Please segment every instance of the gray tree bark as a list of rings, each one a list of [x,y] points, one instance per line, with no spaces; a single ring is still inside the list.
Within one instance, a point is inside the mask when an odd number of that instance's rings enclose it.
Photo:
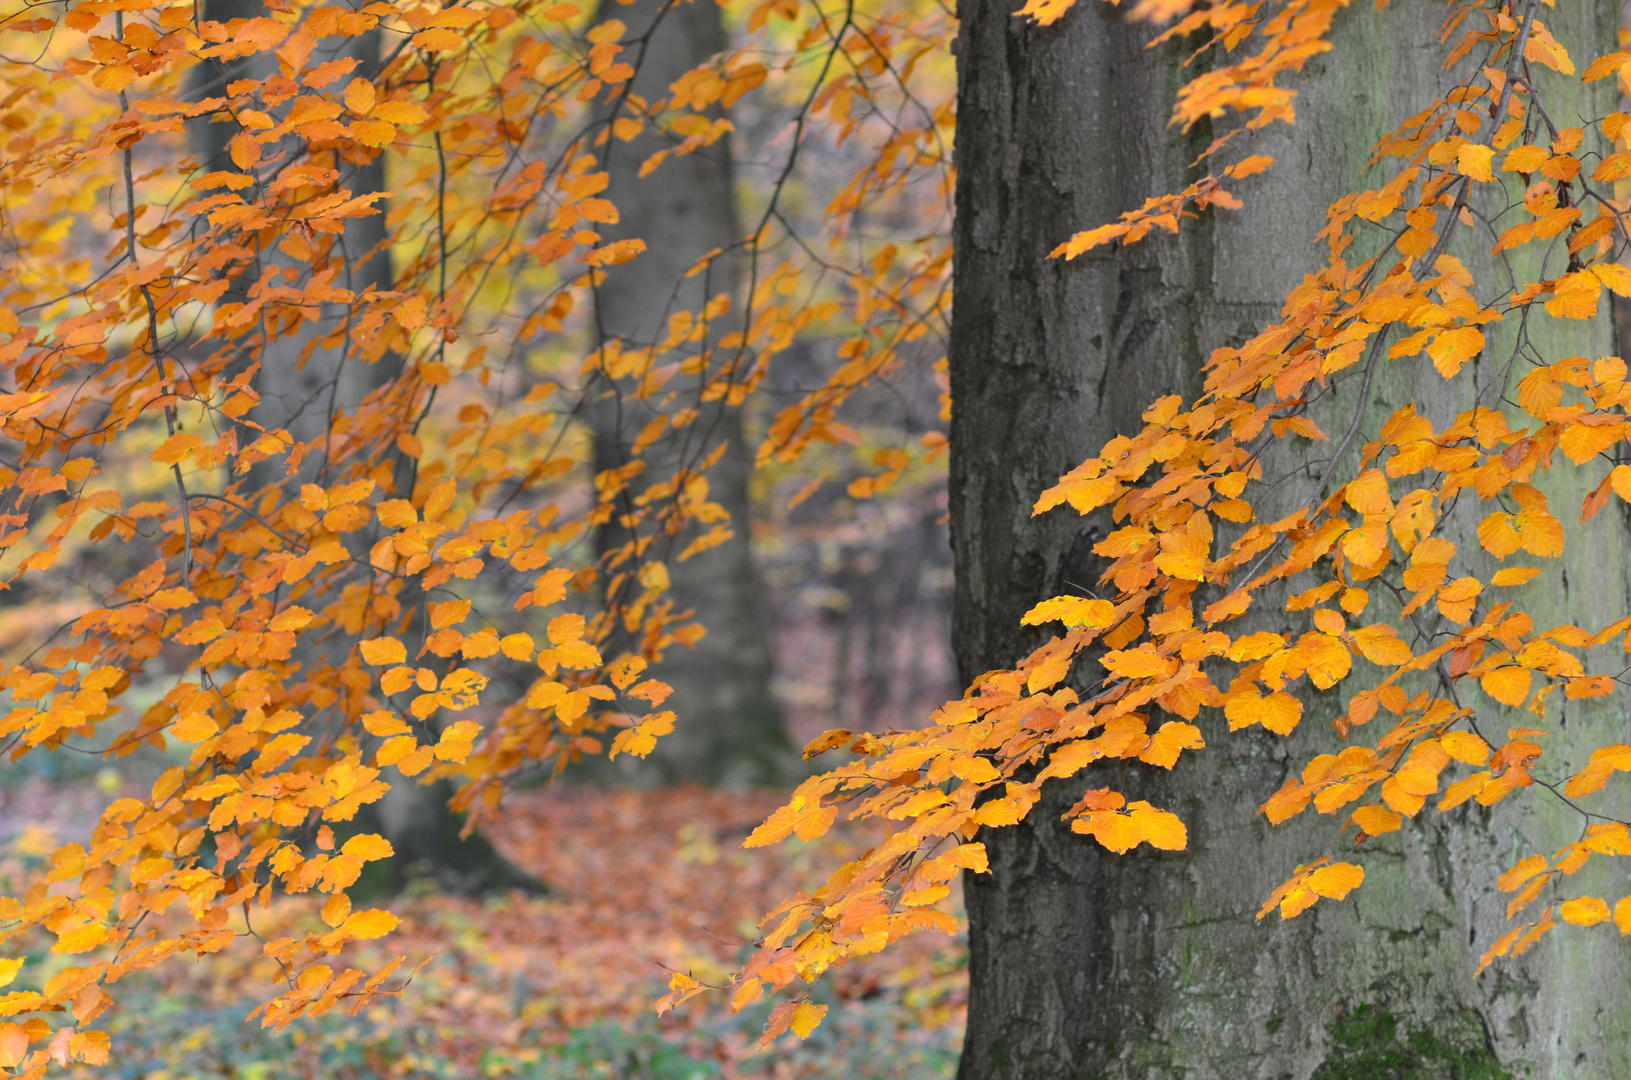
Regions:
[[[982,830],[992,873],[964,878],[970,929],[970,1009],[960,1080],[1492,1078],[1611,1078],[1631,1075],[1631,1022],[1623,1003],[1628,969],[1619,941],[1570,929],[1552,933],[1523,958],[1473,979],[1476,958],[1507,925],[1492,878],[1514,859],[1576,839],[1580,825],[1541,799],[1420,816],[1360,851],[1368,879],[1345,903],[1323,902],[1293,921],[1254,920],[1259,903],[1304,860],[1339,848],[1333,820],[1312,815],[1272,830],[1256,807],[1313,754],[1338,745],[1326,722],[1342,708],[1336,695],[1301,691],[1308,713],[1290,740],[1254,728],[1230,735],[1220,715],[1201,716],[1209,748],[1184,758],[1171,774],[1134,765],[1051,786],[1021,826]],[[1311,243],[1329,201],[1357,185],[1374,140],[1438,95],[1437,10],[1350,8],[1337,17],[1336,49],[1296,77],[1298,124],[1261,133],[1250,148],[1280,162],[1261,182],[1241,185],[1247,208],[1185,225],[1184,235],[1099,251],[1070,264],[1047,258],[1056,243],[1186,183],[1185,168],[1215,133],[1182,134],[1166,124],[1192,41],[1146,52],[1154,27],[1123,22],[1125,8],[1082,0],[1053,28],[1028,26],[1006,1],[961,0],[952,375],[951,525],[956,563],[953,640],[962,679],[1015,664],[1047,636],[1020,626],[1021,613],[1044,597],[1094,591],[1100,567],[1090,550],[1111,524],[1059,510],[1032,520],[1035,496],[1117,434],[1138,431],[1142,409],[1163,393],[1195,394],[1210,349],[1240,342],[1277,317],[1281,296],[1325,258]],[[1628,610],[1624,521],[1598,520],[1590,551],[1571,521],[1584,487],[1565,479],[1548,490],[1571,535],[1564,584],[1521,597],[1536,618],[1596,627]],[[1058,820],[1084,788],[1108,785],[1178,812],[1189,825],[1189,852],[1111,854]],[[1368,403],[1367,431],[1412,398],[1441,427],[1471,402],[1471,395],[1414,360],[1385,366]],[[1546,19],[1576,57],[1613,49],[1616,11],[1601,0]],[[1578,748],[1613,740],[1610,716],[1572,705],[1550,769],[1582,764]],[[1607,313],[1595,321],[1540,327],[1550,358],[1612,351]],[[1452,249],[1490,283],[1489,236],[1465,236]],[[1571,118],[1605,115],[1612,98],[1562,97],[1545,87]],[[1349,388],[1318,422],[1340,434],[1357,401]],[[1495,377],[1512,329],[1498,326],[1479,383]],[[1312,481],[1297,477],[1267,519],[1303,500]],[[1468,538],[1481,513],[1474,498],[1451,535]],[[1267,469],[1286,471],[1293,448]]]
[[[679,439],[665,439],[644,453],[649,465],[639,484],[671,475],[673,469],[722,442],[724,458],[708,472],[710,498],[729,512],[733,537],[726,543],[682,562],[676,558],[693,534],[684,535],[665,557],[676,611],[690,610],[708,632],[693,648],[676,648],[656,674],[675,689],[667,705],[679,718],[674,732],[661,739],[649,762],[659,778],[729,785],[772,783],[784,778],[794,759],[772,689],[772,659],[766,589],[752,558],[750,481],[753,461],[739,406],[691,401],[701,414]],[[740,232],[729,137],[687,155],[671,157],[645,178],[639,176],[640,163],[675,140],[650,128],[630,141],[610,139],[604,150],[608,198],[619,209],[620,221],[601,230],[608,239],[640,237],[647,249],[632,261],[610,269],[595,291],[595,316],[601,341],[619,340],[626,352],[648,348],[666,335],[669,315],[684,310],[698,315],[709,298],[725,293],[740,307]],[[639,0],[629,3],[606,1],[597,13],[597,22],[615,18],[626,24],[624,59],[637,67],[629,89],[649,102],[665,97],[674,80],[725,50],[729,41],[715,0]],[[631,445],[652,413],[604,377],[591,390],[598,395],[593,412],[597,471],[619,467],[632,459]],[[709,345],[742,323],[735,311],[710,329]],[[599,541],[603,552],[622,543],[626,536],[614,524],[603,529]],[[705,255],[726,252],[694,277],[685,276]],[[679,392],[695,394],[695,380]]]
[[[378,831],[391,841],[397,857],[371,873],[363,888],[374,893],[399,891],[412,877],[429,877],[449,891],[469,895],[504,889],[540,890],[541,883],[512,864],[480,833],[461,840],[464,817],[448,808],[453,786],[445,780],[425,787],[400,777],[380,803],[363,808],[353,827],[361,831]],[[389,355],[371,364],[341,348],[313,344],[335,332],[350,315],[350,305],[324,304],[317,322],[292,335],[264,341],[252,331],[243,364],[256,360],[262,363],[254,384],[261,400],[250,415],[269,430],[284,429],[299,443],[326,439],[338,412],[352,409],[398,374],[400,358]],[[334,283],[359,295],[370,287],[388,291],[394,284],[383,203],[378,214],[346,220],[340,243],[344,269]],[[190,72],[192,97],[225,96],[232,82],[275,73],[270,56],[260,56],[198,66]],[[189,123],[188,142],[203,171],[234,169],[227,150],[236,125],[203,119]],[[348,55],[359,61],[351,77],[376,78],[382,64],[378,29],[314,50],[312,64]],[[282,484],[292,490],[328,469],[328,453],[306,457],[300,475],[288,476],[281,458],[251,468],[246,486],[251,497],[268,485]],[[356,195],[386,191],[384,152],[362,163],[334,160],[342,175],[338,183]],[[207,0],[203,17],[222,23],[267,14],[256,0]],[[259,273],[258,267],[240,276],[224,299],[243,303]],[[334,662],[319,651],[295,657],[310,669]],[[274,265],[296,265],[284,252],[264,251],[262,261]]]

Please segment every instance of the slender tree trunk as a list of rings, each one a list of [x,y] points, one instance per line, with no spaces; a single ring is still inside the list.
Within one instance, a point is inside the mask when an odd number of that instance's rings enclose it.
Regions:
[[[1472,979],[1477,955],[1506,927],[1493,876],[1513,859],[1575,839],[1579,828],[1545,802],[1423,815],[1364,847],[1367,883],[1344,903],[1324,902],[1292,922],[1253,919],[1259,904],[1298,864],[1339,844],[1332,819],[1313,816],[1272,830],[1255,810],[1294,768],[1335,741],[1326,721],[1342,707],[1333,694],[1312,696],[1295,737],[1227,732],[1220,716],[1201,717],[1209,747],[1167,772],[1119,768],[1051,787],[1021,826],[982,830],[993,872],[964,879],[970,926],[970,1007],[960,1080],[1184,1080],[1631,1076],[1631,1018],[1624,1009],[1625,955],[1605,938],[1555,932],[1523,959]],[[1123,22],[1125,8],[1081,0],[1058,25],[1039,29],[1013,17],[1011,2],[961,2],[955,298],[950,364],[954,405],[950,489],[956,576],[953,638],[962,679],[1015,663],[1041,640],[1018,620],[1040,598],[1095,590],[1099,569],[1090,551],[1110,523],[1061,511],[1031,519],[1035,496],[1116,434],[1138,430],[1142,410],[1161,393],[1195,394],[1202,360],[1216,346],[1239,343],[1278,315],[1281,296],[1324,257],[1311,243],[1329,201],[1359,182],[1374,139],[1436,97],[1439,10],[1350,8],[1339,16],[1336,49],[1296,77],[1298,124],[1255,137],[1280,163],[1257,184],[1242,185],[1247,209],[1187,225],[1184,233],[1063,263],[1046,257],[1059,241],[1185,183],[1184,168],[1215,133],[1181,134],[1166,123],[1192,42],[1146,51],[1154,27]],[[1082,789],[1106,784],[1179,812],[1189,824],[1189,852],[1112,855],[1058,820]],[[1597,530],[1588,549],[1571,527],[1565,589],[1521,600],[1536,615],[1593,627],[1628,610],[1624,527]],[[1367,430],[1412,398],[1442,427],[1471,399],[1423,364],[1402,360],[1376,380]],[[1575,56],[1611,51],[1616,11],[1603,1],[1545,14]],[[1611,352],[1607,312],[1599,320],[1544,329],[1553,357]],[[1605,713],[1576,710],[1558,740],[1594,745],[1578,728],[1610,731]],[[1464,236],[1454,247],[1487,283],[1489,238]],[[1357,403],[1349,389],[1319,422],[1340,433]],[[1589,118],[1613,107],[1607,98],[1549,103]],[[1581,492],[1556,490],[1552,506],[1567,519]],[[1296,476],[1283,497],[1288,511],[1312,483]]]
[[[710,498],[730,513],[733,538],[682,563],[677,547],[667,560],[676,610],[691,610],[708,632],[692,649],[677,648],[657,674],[675,688],[669,704],[680,717],[674,732],[660,741],[651,761],[662,778],[729,784],[774,782],[782,777],[793,758],[771,687],[772,659],[765,587],[752,559],[750,485],[753,458],[744,436],[742,409],[724,404],[691,402],[702,412],[678,444],[659,443],[644,455],[652,465],[640,482],[663,476],[679,463],[664,459],[725,443],[725,457],[707,473]],[[729,137],[685,156],[671,157],[647,177],[638,176],[642,161],[675,141],[651,129],[629,141],[612,138],[605,149],[609,199],[618,207],[622,219],[601,231],[609,238],[639,237],[647,249],[633,261],[611,269],[595,292],[595,316],[602,341],[620,340],[626,352],[646,348],[665,337],[672,312],[700,312],[706,300],[724,293],[739,305],[739,258],[730,252],[741,243]],[[627,26],[625,59],[638,66],[631,90],[649,103],[665,96],[674,80],[723,51],[728,44],[720,10],[714,0],[636,0],[632,3],[603,3],[597,20],[619,19]],[[594,412],[597,471],[617,467],[632,459],[631,444],[649,418],[616,384],[603,378]],[[710,344],[741,322],[735,315],[717,320]],[[728,253],[694,276],[686,276],[699,260],[719,249]],[[624,539],[614,524],[602,531],[603,550]]]
[[[262,342],[254,332],[247,337],[261,366],[254,383],[261,400],[251,415],[269,430],[282,428],[301,443],[325,439],[331,431],[337,412],[353,409],[397,374],[401,359],[389,354],[370,363],[347,347],[324,347],[318,340],[332,335],[351,316],[350,305],[324,304],[318,322],[299,333]],[[541,883],[513,865],[481,834],[460,839],[464,818],[448,807],[453,785],[444,780],[424,787],[400,777],[380,803],[363,808],[353,827],[385,834],[398,856],[371,874],[372,891],[397,892],[411,877],[431,877],[447,890],[467,895],[502,889],[539,890]],[[340,240],[344,271],[334,283],[359,295],[370,287],[389,291],[394,281],[382,204],[379,214],[347,220]],[[233,81],[261,77],[271,57],[263,56],[193,68],[190,87],[193,98],[224,96]],[[189,146],[205,172],[234,169],[227,150],[236,125],[200,120],[189,124]],[[312,64],[346,55],[359,61],[351,77],[376,78],[381,61],[378,29],[314,50]],[[251,469],[246,487],[251,494],[273,484],[298,486],[302,481],[321,480],[328,466],[326,453],[306,456],[299,476],[287,476],[281,457]],[[335,159],[341,185],[357,195],[386,190],[384,153],[362,162]],[[256,0],[207,0],[204,17],[222,23],[266,14]],[[242,303],[260,276],[258,267],[241,275],[225,299]],[[296,657],[311,671],[338,661],[319,652]],[[263,254],[272,265],[296,265],[293,257],[278,249]]]

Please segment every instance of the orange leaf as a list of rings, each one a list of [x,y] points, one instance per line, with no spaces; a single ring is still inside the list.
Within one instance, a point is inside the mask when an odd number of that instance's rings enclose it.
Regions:
[[[365,662],[371,665],[398,664],[404,663],[407,658],[406,649],[398,639],[386,637],[361,641],[359,650]]]
[[[1484,675],[1480,681],[1484,691],[1497,701],[1510,706],[1519,706],[1527,699],[1531,683],[1531,672],[1525,668],[1508,665],[1496,669]]]

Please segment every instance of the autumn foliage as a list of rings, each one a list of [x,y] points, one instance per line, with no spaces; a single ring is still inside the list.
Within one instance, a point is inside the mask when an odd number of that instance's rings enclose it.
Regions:
[[[678,721],[648,668],[704,632],[665,597],[672,564],[703,556],[734,527],[709,495],[708,472],[724,449],[697,422],[705,404],[753,402],[774,358],[807,332],[839,338],[837,373],[768,419],[761,463],[858,440],[841,411],[855,391],[911,362],[932,365],[947,309],[951,16],[935,5],[762,1],[739,12],[747,43],[679,79],[656,101],[628,92],[641,47],[570,2],[374,3],[354,10],[279,0],[269,15],[224,23],[162,0],[85,0],[13,11],[1,29],[0,120],[7,130],[0,337],[4,580],[18,597],[68,589],[86,552],[122,544],[137,560],[2,677],[13,704],[0,726],[15,755],[62,746],[118,757],[146,746],[191,748],[142,798],[121,798],[22,895],[0,898],[8,938],[43,928],[77,965],[0,1001],[0,1066],[39,1076],[53,1062],[105,1062],[110,1043],[95,1025],[131,971],[247,944],[254,910],[279,893],[322,893],[321,926],[250,944],[277,962],[285,983],[256,1013],[266,1025],[363,1003],[400,985],[401,959],[364,971],[335,958],[398,925],[388,910],[353,907],[347,891],[392,845],[347,824],[394,785],[450,777],[473,824],[495,814],[513,779],[600,753],[646,755]],[[1011,670],[989,672],[916,731],[826,734],[807,753],[845,747],[860,759],[807,781],[747,842],[817,837],[848,813],[887,822],[888,838],[767,917],[758,950],[728,988],[734,1008],[789,989],[765,1033],[810,1033],[824,1016],[802,986],[913,931],[955,926],[941,905],[959,874],[987,870],[978,829],[1018,823],[1044,784],[1110,758],[1166,770],[1202,745],[1200,710],[1287,736],[1315,691],[1343,688],[1342,752],[1318,756],[1262,806],[1276,824],[1313,806],[1355,841],[1389,832],[1426,807],[1560,797],[1581,812],[1580,840],[1505,873],[1514,919],[1594,857],[1631,853],[1629,827],[1588,800],[1631,763],[1631,746],[1604,745],[1570,776],[1545,772],[1548,705],[1615,693],[1623,666],[1602,658],[1631,625],[1538,625],[1523,603],[1567,541],[1548,477],[1576,471],[1589,481],[1582,522],[1630,495],[1623,361],[1510,351],[1503,383],[1442,426],[1409,406],[1325,432],[1315,420],[1333,386],[1369,386],[1380,364],[1429,364],[1444,381],[1466,380],[1501,323],[1589,318],[1631,283],[1620,263],[1631,120],[1619,112],[1560,129],[1544,106],[1545,81],[1620,78],[1631,52],[1575,63],[1528,3],[1458,0],[1447,7],[1442,48],[1456,85],[1373,149],[1378,184],[1333,203],[1322,234],[1328,260],[1287,297],[1279,322],[1209,359],[1203,396],[1152,402],[1144,424],[1039,493],[1036,511],[1112,515],[1100,596],[1039,597],[1026,622],[1064,630]],[[638,349],[588,333],[583,311],[606,270],[642,256],[640,239],[606,242],[605,145],[657,129],[669,139],[645,171],[731,136],[724,109],[758,102],[790,117],[779,172],[748,216],[743,293],[670,313],[664,340]],[[1337,0],[1252,5],[1145,0],[1132,11],[1217,53],[1178,95],[1174,124],[1239,120],[1198,162],[1203,178],[1059,244],[1064,260],[1235,206],[1270,158],[1243,152],[1256,128],[1294,120],[1294,77],[1327,43]],[[1109,851],[1185,848],[1187,826],[1172,812],[1105,788],[1085,791],[1068,816]],[[581,418],[594,393],[642,403],[635,452],[665,457],[588,475]],[[809,229],[784,197],[802,151],[818,139],[847,149],[855,168]],[[1559,921],[1631,928],[1631,899],[1565,895],[1498,941],[1482,962],[1520,952]],[[1287,918],[1362,884],[1361,861],[1311,856],[1263,905]],[[1266,521],[1265,461],[1307,442],[1330,443],[1288,512]],[[849,494],[872,498],[946,444],[933,432],[918,445],[878,449]],[[1500,277],[1477,280],[1449,243],[1493,207]],[[258,390],[271,363],[321,374],[300,409],[278,413]],[[184,133],[198,123],[226,125],[229,163],[192,160]],[[219,96],[190,97],[186,72],[206,64],[236,72]],[[1444,536],[1453,508],[1484,505],[1474,544]],[[348,250],[347,222],[384,219],[378,251]],[[860,213],[905,206],[891,236],[852,228]],[[382,64],[366,77],[345,42],[378,34]],[[388,191],[352,191],[346,178],[383,157]],[[582,555],[592,531],[614,522],[622,543],[598,558]],[[388,289],[353,271],[383,251],[394,265]],[[1052,23],[1072,1],[1031,0],[1019,15]],[[1275,629],[1234,630],[1259,599]],[[682,972],[663,1007],[706,989]],[[345,369],[374,372],[355,395]]]
[[[1604,787],[1631,762],[1631,746],[1608,744],[1548,768],[1547,742],[1563,710],[1621,690],[1631,613],[1591,627],[1546,623],[1531,612],[1563,554],[1617,524],[1609,504],[1631,499],[1631,468],[1623,463],[1625,360],[1549,355],[1536,326],[1597,318],[1606,295],[1631,296],[1631,276],[1616,259],[1626,239],[1627,115],[1615,112],[1569,129],[1545,91],[1625,76],[1631,52],[1574,61],[1538,15],[1538,4],[1450,3],[1440,42],[1452,86],[1370,149],[1375,186],[1333,202],[1318,237],[1326,262],[1286,296],[1279,321],[1208,358],[1202,396],[1151,402],[1141,431],[1117,438],[1037,497],[1035,514],[1066,512],[1107,520],[1101,577],[1080,595],[1038,598],[1025,623],[1064,629],[1012,669],[987,672],[915,732],[830,732],[808,752],[845,748],[860,759],[805,782],[748,844],[819,835],[842,810],[889,823],[890,839],[771,914],[762,946],[734,982],[734,1004],[812,981],[917,929],[947,927],[939,904],[960,872],[987,869],[981,830],[1012,826],[1034,811],[1042,786],[1107,760],[1171,770],[1183,754],[1202,751],[1201,710],[1220,710],[1230,730],[1258,727],[1288,737],[1315,707],[1331,709],[1342,750],[1313,757],[1276,792],[1261,792],[1261,814],[1276,825],[1312,808],[1336,824],[1341,849],[1311,856],[1262,902],[1259,916],[1294,917],[1322,899],[1341,900],[1364,882],[1365,842],[1422,813],[1518,798],[1561,800],[1579,827],[1573,842],[1526,858],[1498,877],[1514,926],[1483,953],[1478,969],[1522,952],[1561,922],[1631,931],[1631,897],[1578,895],[1569,880],[1595,857],[1631,854],[1631,832]],[[1258,128],[1295,120],[1294,74],[1321,52],[1341,3],[1295,0],[1277,5],[1139,3],[1132,15],[1177,21],[1157,40],[1193,33],[1213,63],[1178,91],[1172,124],[1224,129],[1197,162],[1202,178],[1058,244],[1058,260],[1180,229],[1203,211],[1240,206],[1239,183],[1275,164],[1247,151]],[[1086,790],[1064,816],[1110,852],[1186,848],[1187,825],[1172,812],[1106,787]],[[1471,405],[1437,421],[1413,402],[1367,416],[1381,368],[1430,364],[1427,379],[1466,390],[1437,398]],[[810,1004],[795,997],[773,1016],[771,1027],[808,1025]],[[1030,2],[1020,13],[1047,25],[1072,4]],[[1450,245],[1490,252],[1483,281]],[[675,998],[701,991],[694,981],[675,979]]]
[[[96,1025],[125,975],[175,958],[249,945],[276,961],[285,985],[255,1013],[268,1026],[365,1002],[402,984],[401,957],[367,972],[342,962],[347,944],[390,934],[398,916],[352,904],[348,891],[393,845],[350,824],[394,784],[453,778],[472,826],[498,810],[508,780],[600,753],[645,755],[676,721],[647,667],[704,632],[666,598],[670,565],[702,555],[733,527],[709,494],[707,471],[724,447],[695,427],[701,404],[751,395],[774,354],[811,326],[845,341],[839,376],[776,416],[762,455],[790,459],[814,441],[856,441],[835,410],[932,325],[946,269],[945,242],[864,240],[823,258],[773,192],[738,253],[749,268],[746,294],[671,313],[665,339],[643,349],[595,341],[581,314],[605,270],[640,256],[640,239],[604,242],[595,227],[618,221],[598,154],[651,128],[669,140],[643,167],[707,148],[732,130],[718,112],[761,86],[769,109],[790,101],[798,132],[784,152],[784,179],[810,139],[849,139],[860,167],[822,226],[838,241],[859,207],[925,173],[940,184],[950,107],[923,113],[904,79],[944,35],[941,12],[823,13],[773,1],[742,13],[762,49],[716,57],[651,101],[633,94],[623,25],[566,3],[328,7],[276,2],[266,15],[217,23],[199,5],[85,0],[7,13],[3,70],[5,272],[0,312],[7,585],[13,597],[73,593],[77,566],[116,545],[131,567],[85,600],[3,679],[13,705],[0,724],[13,755],[65,747],[118,758],[143,748],[188,748],[143,797],[114,801],[88,838],[60,847],[27,892],[0,900],[8,940],[41,929],[77,964],[0,1000],[0,1066],[37,1076],[54,1062],[105,1062],[110,1042]],[[656,416],[628,438],[666,463],[647,477],[644,459],[589,476],[581,416],[606,385]],[[258,941],[252,913],[279,893],[321,893],[321,926]],[[226,161],[195,161],[185,135],[198,124],[227,132]],[[262,400],[272,372],[304,371],[313,390],[300,402]],[[582,555],[591,533],[615,518],[622,543],[597,558]],[[383,157],[390,189],[355,192],[350,178]],[[383,218],[380,243],[356,251],[350,222]],[[364,74],[352,42],[379,41],[379,71]],[[223,93],[198,98],[189,71],[214,70]],[[365,283],[362,265],[386,254],[391,280]],[[898,476],[907,455],[895,449],[879,458]],[[945,202],[932,183],[926,213]]]

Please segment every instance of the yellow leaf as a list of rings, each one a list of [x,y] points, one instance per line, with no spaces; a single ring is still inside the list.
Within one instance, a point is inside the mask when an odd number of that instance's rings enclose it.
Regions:
[[[75,1032],[69,1041],[68,1052],[71,1057],[90,1065],[106,1065],[111,1047],[111,1038],[105,1031],[93,1031]]]
[[[1558,913],[1566,923],[1583,926],[1592,926],[1608,920],[1611,915],[1607,904],[1603,899],[1592,897],[1580,897],[1563,902],[1558,909]]]
[[[1001,778],[1001,774],[985,758],[973,756],[960,756],[953,759],[950,764],[950,774],[971,783],[989,783]]]
[[[508,635],[501,639],[499,644],[501,652],[508,658],[520,661],[526,661],[532,658],[534,643],[530,635],[522,632]]]
[[[585,630],[585,620],[583,616],[575,613],[569,613],[557,616],[550,620],[547,629],[548,637],[552,644],[557,645],[580,640]]]
[[[1496,512],[1483,519],[1477,530],[1479,541],[1484,548],[1499,558],[1503,558],[1515,552],[1520,547],[1520,536],[1514,525],[1513,516],[1504,512]]]
[[[1307,882],[1308,887],[1321,897],[1342,900],[1354,888],[1358,887],[1364,881],[1364,871],[1362,867],[1349,863],[1337,863],[1319,868],[1309,875]]]
[[[1278,734],[1289,735],[1301,720],[1303,705],[1297,698],[1283,692],[1275,692],[1263,697],[1252,690],[1237,694],[1230,694],[1225,703],[1225,713],[1232,731],[1256,723]]]
[[[382,738],[405,733],[410,730],[406,722],[394,714],[387,711],[377,711],[366,714],[363,718],[364,727],[369,733]],[[411,673],[411,669],[401,668],[387,673],[387,677],[399,671]]]
[[[467,617],[471,608],[471,603],[468,599],[429,604],[432,629],[440,629],[458,624]]]
[[[1083,626],[1098,628],[1108,626],[1114,615],[1115,606],[1110,601],[1075,597],[1056,597],[1038,604],[1023,616],[1022,623],[1026,625],[1039,625],[1052,621],[1059,621],[1072,628]]]
[[[1524,550],[1541,557],[1557,557],[1563,553],[1565,542],[1565,534],[1560,520],[1543,510],[1526,510],[1519,518],[1520,544]]]
[[[1606,287],[1619,296],[1631,296],[1631,270],[1619,263],[1600,263],[1592,265],[1589,269]]]
[[[1164,850],[1184,850],[1187,844],[1187,830],[1182,820],[1170,812],[1158,809],[1143,801],[1134,801],[1127,806],[1128,815],[1138,830],[1141,839],[1156,848]]]
[[[400,923],[400,919],[389,912],[379,909],[370,909],[350,915],[340,928],[356,939],[365,940],[381,937],[395,930]]]
[[[417,47],[434,51],[452,51],[461,48],[465,39],[457,32],[444,28],[430,28],[415,34],[412,40]]]
[[[365,117],[373,111],[376,101],[376,90],[371,80],[359,77],[352,80],[345,89],[343,99],[346,107],[359,116]]]
[[[416,523],[418,519],[417,512],[411,503],[402,499],[394,499],[381,502],[376,509],[380,522],[387,527],[402,528]]]
[[[598,667],[603,661],[597,649],[586,641],[569,641],[558,646],[555,651],[556,659],[563,667],[575,669],[589,669]]]
[[[1367,515],[1392,513],[1394,509],[1386,478],[1380,470],[1372,468],[1368,470],[1359,477],[1348,484],[1345,490],[1345,500],[1355,511]]]
[[[359,647],[363,660],[371,665],[398,664],[404,663],[407,659],[406,648],[395,638],[386,637],[362,641]]]
[[[1541,573],[1540,568],[1524,567],[1508,567],[1498,571],[1491,579],[1491,585],[1501,587],[1507,587],[1525,584]]]
[[[376,766],[381,767],[400,763],[421,749],[413,735],[409,734],[389,738],[376,753],[375,760]],[[427,752],[426,757],[429,758],[429,748],[424,748]]]
[[[378,120],[361,119],[350,122],[350,130],[353,138],[367,147],[382,148],[393,144],[397,134],[396,126],[388,122]]]
[[[121,92],[136,79],[135,69],[129,64],[120,63],[101,67],[92,76],[92,83],[100,89],[113,93]]]
[[[1460,147],[1457,153],[1457,171],[1480,182],[1490,182],[1495,179],[1492,169],[1492,159],[1494,151],[1491,147],[1469,143]]]
[[[1033,694],[1052,687],[1064,678],[1070,669],[1074,657],[1067,649],[1057,648],[1046,656],[1030,670],[1027,680],[1027,690]]]
[[[26,1054],[29,1042],[29,1038],[23,1027],[14,1023],[0,1023],[0,1067],[11,1068],[18,1065]]]
[[[51,948],[54,953],[76,954],[90,951],[108,940],[111,935],[110,929],[105,925],[93,922],[77,926],[59,935],[57,943]]]
[[[1534,145],[1523,145],[1513,148],[1507,155],[1502,166],[1503,171],[1512,171],[1526,174],[1535,172],[1549,159],[1550,153],[1545,148]]]
[[[200,712],[186,713],[170,727],[170,734],[182,742],[197,743],[210,738],[219,731],[218,725],[208,714]]]
[[[1178,662],[1172,658],[1160,656],[1150,648],[1108,652],[1099,662],[1115,675],[1130,678],[1165,678],[1177,670]]]
[[[1463,326],[1442,332],[1434,338],[1427,351],[1436,368],[1445,379],[1452,378],[1466,362],[1479,354],[1484,349],[1485,341],[1483,333],[1475,327]]]
[[[1439,742],[1450,757],[1458,761],[1476,766],[1483,766],[1489,759],[1491,750],[1487,742],[1474,733],[1462,731],[1455,731],[1445,734]]]
[[[1140,760],[1168,769],[1172,768],[1183,749],[1200,749],[1206,746],[1199,727],[1180,721],[1168,721],[1150,739],[1149,743],[1138,755]]]
[[[1616,927],[1623,936],[1631,934],[1631,895],[1618,901],[1614,907],[1613,916]]]
[[[1413,657],[1409,644],[1399,638],[1395,629],[1385,624],[1376,624],[1355,630],[1349,635],[1360,653],[1370,662],[1383,666],[1395,666],[1406,663]]]
[[[1353,819],[1366,834],[1373,836],[1380,835],[1397,830],[1402,826],[1403,817],[1389,808],[1378,804],[1371,804],[1358,809],[1352,814]]]
[[[325,904],[321,911],[321,916],[325,924],[332,928],[337,927],[344,923],[351,911],[351,903],[349,898],[344,892],[334,894]]]
[[[348,839],[341,850],[343,854],[353,856],[363,861],[374,861],[387,858],[394,854],[394,849],[390,841],[376,834],[359,834]]]
[[[1480,681],[1484,691],[1497,701],[1510,706],[1519,706],[1527,699],[1531,683],[1531,672],[1525,668],[1508,665],[1496,669],[1484,675]]]
[[[23,958],[0,959],[0,988],[9,985],[15,978],[25,963]]]
[[[192,450],[203,445],[203,440],[197,436],[190,433],[182,432],[168,437],[150,456],[151,460],[167,465],[175,465],[184,459]]]
[[[819,1005],[808,1002],[802,1002],[795,1007],[789,1021],[789,1027],[801,1039],[805,1039],[820,1025],[828,1010],[827,1005]]]
[[[1545,302],[1544,307],[1552,315],[1557,318],[1585,319],[1593,317],[1597,312],[1602,283],[1596,276],[1583,270],[1565,275],[1554,284],[1553,297]]]

